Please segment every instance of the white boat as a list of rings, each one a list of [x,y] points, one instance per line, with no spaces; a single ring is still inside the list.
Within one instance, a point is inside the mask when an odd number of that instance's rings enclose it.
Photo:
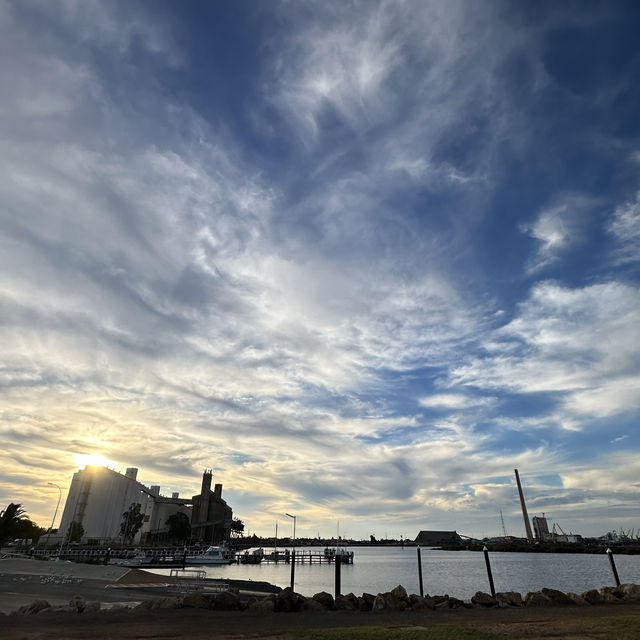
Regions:
[[[233,563],[235,560],[233,555],[227,547],[221,546],[210,546],[202,554],[187,556],[185,564],[188,565],[221,565]]]

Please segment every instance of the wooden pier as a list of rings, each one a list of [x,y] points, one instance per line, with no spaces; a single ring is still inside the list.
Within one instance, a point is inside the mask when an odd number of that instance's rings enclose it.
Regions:
[[[296,551],[293,555],[289,550],[266,553],[261,558],[261,563],[277,563],[290,564],[294,556],[296,564],[333,564],[337,559],[344,564],[353,564],[353,552],[347,552],[336,555],[335,550],[324,551],[305,551],[301,549]],[[239,556],[239,563],[241,561]]]

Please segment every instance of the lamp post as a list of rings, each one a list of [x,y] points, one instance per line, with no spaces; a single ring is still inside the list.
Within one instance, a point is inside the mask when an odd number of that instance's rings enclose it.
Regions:
[[[56,484],[48,481],[47,485],[53,486],[57,488],[59,492],[59,496],[58,500],[54,514],[45,545],[48,549],[49,540],[51,533],[56,518],[59,506],[61,499],[61,487]]]
[[[284,515],[293,519],[294,526],[293,531],[292,551],[291,560],[291,590],[294,591],[295,563],[295,551],[296,529],[296,516],[288,513]]]

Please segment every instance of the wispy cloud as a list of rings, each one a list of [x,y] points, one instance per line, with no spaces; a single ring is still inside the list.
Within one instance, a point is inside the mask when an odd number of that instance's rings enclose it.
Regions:
[[[612,219],[608,225],[607,230],[614,238],[617,241],[618,245],[614,253],[615,261],[620,264],[640,261],[640,192],[637,192],[635,201],[630,201],[616,207]]]

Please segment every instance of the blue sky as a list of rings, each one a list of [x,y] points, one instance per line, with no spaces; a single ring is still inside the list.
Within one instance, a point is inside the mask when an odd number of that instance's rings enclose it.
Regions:
[[[268,535],[285,512],[297,513],[299,535],[343,533],[353,537],[415,535],[421,529],[454,529],[473,536],[501,533],[500,508],[509,534],[524,534],[513,476],[519,467],[531,515],[545,513],[565,529],[590,535],[638,526],[640,375],[640,56],[638,3],[542,2],[103,2],[61,1],[0,3],[0,337],[3,346],[0,364],[0,503],[19,501],[45,525],[59,495],[47,482],[67,487],[73,472],[99,455],[116,469],[139,466],[142,481],[185,494],[196,493],[203,468],[211,467],[233,509],[250,530]]]

